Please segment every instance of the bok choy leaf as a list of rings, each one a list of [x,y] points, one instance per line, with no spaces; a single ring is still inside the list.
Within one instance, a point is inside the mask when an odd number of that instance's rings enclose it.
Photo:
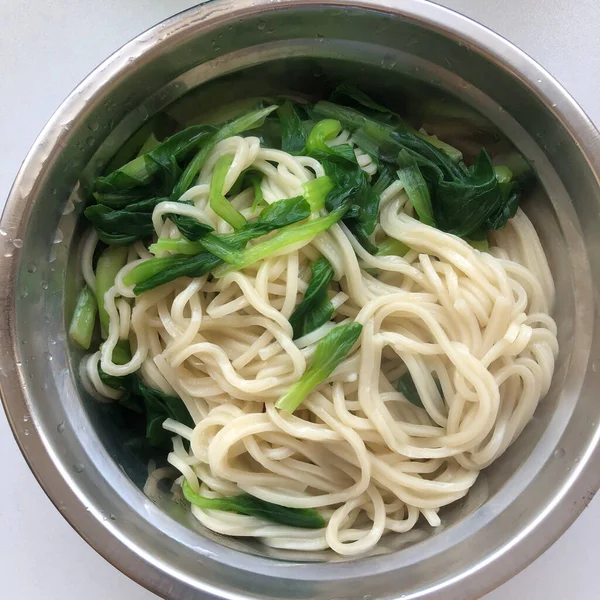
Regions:
[[[313,331],[328,321],[334,312],[334,308],[328,296],[328,286],[333,276],[334,272],[332,267],[325,257],[321,257],[311,265],[312,277],[303,299],[288,319],[293,329],[293,340],[301,337]]]
[[[330,331],[318,344],[309,367],[298,381],[292,385],[288,391],[277,400],[275,407],[292,414],[315,387],[327,379],[353,348],[362,331],[362,324],[354,322],[349,324],[339,325]]]
[[[284,525],[302,528],[325,528],[325,522],[322,516],[314,509],[303,509],[286,507],[262,500],[249,494],[245,493],[229,497],[211,498],[205,497],[193,491],[186,479],[181,486],[184,496],[188,502],[203,509],[226,511],[256,517]]]

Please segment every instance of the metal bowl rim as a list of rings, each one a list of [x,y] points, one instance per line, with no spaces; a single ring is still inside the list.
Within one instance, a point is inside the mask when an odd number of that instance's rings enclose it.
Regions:
[[[37,194],[20,192],[28,181],[31,193],[35,191],[35,182],[43,178],[46,159],[60,149],[63,126],[79,118],[85,109],[84,96],[89,100],[101,98],[103,89],[115,79],[136,68],[126,60],[134,49],[138,56],[156,48],[169,37],[202,30],[239,17],[277,9],[320,6],[383,11],[406,19],[460,41],[509,72],[537,96],[569,132],[581,150],[581,154],[600,185],[600,137],[592,122],[569,94],[551,75],[520,49],[482,25],[447,8],[422,0],[291,0],[275,5],[269,0],[214,0],[178,14],[151,28],[123,46],[91,72],[71,93],[53,115],[32,146],[13,184],[0,223],[0,229],[12,229],[16,237],[22,237]],[[58,507],[57,498],[66,499],[73,508],[64,517],[79,534],[108,561],[131,578],[152,591],[158,591],[152,566],[88,513],[75,490],[69,487],[54,460],[53,452],[34,426],[26,437],[16,425],[17,420],[29,412],[30,401],[18,378],[10,382],[4,379],[1,389],[3,405],[17,443],[36,478],[52,502]],[[583,456],[573,469],[551,504],[528,529],[524,531],[485,564],[481,563],[444,583],[444,590],[463,584],[466,577],[470,579],[470,589],[483,592],[503,582],[521,570],[541,554],[564,532],[591,500],[590,491],[596,492],[600,486],[600,477],[593,472],[600,472],[599,429]],[[13,294],[19,260],[18,254],[0,259],[0,309],[6,317],[0,326],[2,345],[0,368],[14,368],[17,360],[17,336],[15,318],[16,300]],[[518,563],[507,556],[507,551],[520,543],[521,556]],[[162,573],[166,577],[177,579],[171,574]],[[219,590],[206,590],[219,595]],[[545,520],[544,530],[538,526]],[[527,544],[522,543],[527,535]]]

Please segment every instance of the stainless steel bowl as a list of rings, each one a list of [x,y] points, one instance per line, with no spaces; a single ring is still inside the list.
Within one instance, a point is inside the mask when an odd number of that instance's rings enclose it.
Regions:
[[[600,142],[589,119],[551,76],[515,47],[483,27],[441,7],[417,0],[289,0],[220,0],[182,13],[139,36],[98,67],[67,99],[42,132],[25,161],[12,190],[0,226],[0,294],[1,334],[0,379],[5,407],[19,445],[43,488],[74,528],[117,568],[165,598],[222,598],[376,600],[407,598],[472,599],[502,583],[546,549],[568,526],[591,499],[600,482],[599,423],[600,312],[595,307],[600,278]],[[561,350],[552,388],[521,437],[480,479],[468,498],[443,512],[444,527],[434,531],[424,527],[407,536],[390,536],[382,542],[379,555],[344,562],[326,554],[307,557],[276,553],[200,530],[184,511],[167,502],[152,503],[139,489],[145,467],[128,459],[99,405],[82,392],[77,378],[78,351],[68,345],[65,324],[72,310],[80,229],[78,221],[86,186],[124,140],[154,113],[178,101],[178,110],[204,111],[243,96],[284,92],[314,95],[341,79],[351,79],[403,110],[424,109],[434,97],[489,136],[512,143],[535,165],[539,183],[525,205],[545,244],[558,289],[557,312]]]

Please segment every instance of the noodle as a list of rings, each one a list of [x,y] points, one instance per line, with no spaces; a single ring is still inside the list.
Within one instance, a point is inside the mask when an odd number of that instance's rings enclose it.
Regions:
[[[210,530],[227,535],[257,537],[271,547],[313,551],[328,548],[348,557],[373,549],[386,532],[409,532],[422,516],[432,527],[440,524],[439,509],[465,496],[482,470],[500,456],[521,432],[550,385],[557,351],[556,327],[550,315],[554,300],[553,282],[539,238],[527,217],[520,209],[504,230],[493,234],[490,253],[476,251],[464,240],[417,221],[400,182],[395,180],[381,195],[380,219],[374,236],[387,235],[406,244],[411,250],[403,256],[376,256],[366,251],[343,223],[335,225],[311,241],[290,246],[263,261],[217,279],[182,277],[137,296],[122,280],[126,274],[151,256],[139,241],[104,299],[110,322],[108,336],[100,351],[86,360],[84,370],[97,394],[113,400],[120,396],[97,377],[98,360],[106,375],[123,376],[140,370],[148,385],[182,399],[196,424],[193,429],[170,419],[163,426],[176,436],[168,462],[207,498],[244,493],[285,507],[317,509],[328,520],[325,529],[308,530],[268,522],[261,518],[192,506],[192,515]],[[259,138],[234,136],[219,142],[210,153],[196,183],[181,199],[192,203],[161,202],[154,208],[153,223],[157,236],[176,237],[180,234],[166,215],[185,215],[212,226],[219,234],[233,231],[209,205],[209,186],[216,163],[225,153],[235,156],[225,178],[224,193],[231,189],[240,174],[250,166],[263,174],[261,189],[265,203],[302,194],[302,184],[324,174],[322,165],[314,159],[261,147]],[[293,415],[275,409],[275,402],[306,370],[318,342],[337,324],[352,321],[364,325],[358,347],[312,392]],[[334,319],[294,341],[289,318],[308,287],[311,263],[322,253],[333,266],[335,289],[330,290]],[[361,167],[371,176],[377,172],[375,161],[354,146],[350,133],[344,130],[330,145],[351,144]],[[415,406],[391,384],[408,370],[424,406]],[[98,237],[92,232],[86,240],[81,267],[90,288],[96,284],[91,262]],[[246,217],[252,217],[253,193],[247,190],[234,196],[230,203]],[[128,339],[135,352],[127,364],[116,364],[111,357],[120,339]],[[152,474],[146,489],[155,495],[157,481],[170,473],[164,469]],[[180,440],[189,440],[189,451]]]

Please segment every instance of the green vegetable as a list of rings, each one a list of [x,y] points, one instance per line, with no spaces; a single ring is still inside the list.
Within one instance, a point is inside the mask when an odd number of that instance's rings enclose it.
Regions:
[[[407,371],[396,381],[395,386],[398,391],[403,394],[406,399],[414,405],[421,408],[425,408],[423,404],[413,379],[409,371]],[[443,398],[442,388],[438,379],[434,376],[434,380],[439,393]]]
[[[305,219],[310,215],[310,208],[308,203],[302,196],[279,200],[268,206],[261,212],[255,221],[246,223],[243,227],[233,234],[211,234],[204,237],[200,242],[205,249],[226,262],[236,262],[239,251],[245,247],[248,241],[293,224]]]
[[[399,117],[390,111],[390,110],[376,102],[358,88],[353,85],[346,82],[339,85],[332,94],[330,100],[333,102],[337,102],[341,99],[354,101],[357,106],[363,109],[368,109],[374,113],[383,113],[378,117],[382,118],[382,115],[389,119],[389,118],[394,117],[400,121]]]
[[[395,386],[398,391],[403,394],[406,399],[414,405],[424,409],[424,407],[415,384],[409,371],[406,371],[396,382]]]
[[[152,221],[152,213],[156,205],[168,199],[159,197],[132,203],[121,209],[115,209],[102,204],[97,204],[87,207],[84,213],[86,217],[94,226],[101,240],[110,245],[128,245],[139,239],[151,236],[154,232]]]
[[[170,218],[175,224],[181,233],[189,240],[196,241],[202,238],[207,234],[213,231],[213,229],[210,225],[203,223],[192,217],[182,215],[169,214],[165,215]]]
[[[475,232],[479,237],[486,231],[503,227],[516,210],[520,193],[519,186],[511,182],[503,185],[497,179],[487,152],[483,149],[473,166],[467,167],[461,162],[455,162],[456,157],[448,154],[446,149],[440,149],[397,120],[390,119],[386,122],[366,116],[355,109],[328,102],[318,102],[313,109],[314,113],[339,121],[352,132],[354,141],[365,151],[376,157],[379,161],[391,165],[397,165],[400,157],[401,167],[405,168],[409,155],[416,164],[428,188],[432,211],[430,220],[424,191],[420,181],[418,187],[422,192],[419,197],[425,221],[431,220],[438,228],[462,237],[473,238]]]
[[[158,146],[160,142],[155,135],[153,131],[147,138],[139,151],[138,156],[140,156],[149,152]]]
[[[200,277],[214,270],[222,263],[221,259],[208,252],[203,252],[192,256],[178,255],[150,259],[134,268],[129,274],[131,283],[136,283],[133,291],[137,295],[181,277]]]
[[[254,213],[259,207],[267,203],[264,202],[261,186],[261,182],[263,177],[263,173],[255,170],[250,166],[241,173],[229,192],[229,196],[236,196],[244,190],[250,187],[252,187],[254,194],[254,200],[251,209]]]
[[[95,325],[98,306],[94,294],[86,284],[80,292],[69,329],[69,334],[72,339],[82,347],[87,350],[90,346]]]
[[[436,224],[440,229],[462,237],[469,237],[473,232],[501,228],[514,213],[518,204],[518,196],[511,197],[512,184],[499,185],[490,159],[486,151],[482,150],[472,167],[466,169],[463,175],[450,181],[438,181],[432,199]]]
[[[238,210],[233,207],[223,194],[224,181],[233,161],[233,155],[223,155],[216,162],[212,175],[210,183],[210,205],[213,211],[235,229],[241,229],[246,223],[246,219]]]
[[[362,170],[357,163],[326,158],[321,160],[327,175],[335,185],[327,196],[325,204],[329,212],[334,211],[340,206],[349,206],[344,216],[344,222],[366,250],[373,254],[376,249],[369,240],[369,236],[376,224],[379,205],[379,196],[374,188],[369,185],[367,176]]]
[[[144,406],[144,411],[146,415],[146,436],[154,446],[169,447],[171,438],[173,434],[165,430],[162,426],[164,422],[167,418],[171,418],[188,426],[194,428],[194,423],[183,401],[178,397],[169,395],[145,385],[139,376],[132,379],[132,394],[142,398]]]
[[[122,377],[116,377],[108,375],[99,368],[99,376],[105,384],[114,389],[121,390],[123,393],[118,402],[126,409],[143,416],[145,437],[150,446],[164,450],[169,450],[171,446],[171,439],[173,434],[163,428],[164,421],[169,418],[180,422],[190,427],[194,427],[194,423],[184,403],[179,397],[166,394],[159,390],[147,386],[137,374],[133,374]]]
[[[422,222],[435,228],[435,224],[429,191],[426,183],[413,156],[404,150],[399,153],[398,161],[400,168],[397,172],[398,177],[404,188],[410,201]]]
[[[343,144],[336,146],[328,146],[326,142],[335,138],[342,131],[342,126],[339,121],[332,119],[325,119],[316,123],[309,134],[306,144],[307,153],[315,158],[320,159],[325,156],[332,155],[351,162],[356,162],[356,159],[353,148],[348,144]]]
[[[302,124],[302,122],[294,105],[290,100],[286,100],[277,110],[281,129],[281,148],[283,151],[293,155],[299,155],[303,153],[306,145],[307,136]]]
[[[145,153],[153,148],[149,148],[146,152],[141,152],[145,141],[152,133],[154,126],[154,121],[148,121],[141,127],[122,145],[106,167],[105,172],[109,174],[117,170],[135,157]]]
[[[299,528],[325,528],[325,522],[322,516],[314,509],[305,509],[293,508],[277,505],[260,499],[246,493],[230,497],[214,498],[208,498],[194,492],[188,482],[184,480],[182,486],[183,494],[187,501],[203,509],[226,511],[260,518],[270,521]]]
[[[96,271],[96,296],[98,300],[98,309],[102,338],[108,337],[109,323],[109,317],[105,307],[104,299],[107,291],[114,285],[116,276],[121,269],[126,264],[129,248],[120,246],[110,246],[103,251],[98,260]]]
[[[142,200],[134,202],[121,209],[114,209],[102,204],[95,204],[85,209],[85,216],[94,226],[101,240],[110,245],[128,245],[138,240],[152,236],[154,232],[152,213],[158,203],[169,200],[168,198],[159,197],[146,200]],[[192,240],[199,239],[212,230],[212,227],[193,218],[179,215],[167,214],[176,224],[183,235]]]
[[[308,202],[312,211],[313,212],[318,213],[325,205],[325,200],[330,191],[332,191],[334,187],[333,181],[327,176],[322,176],[309,181],[302,184],[304,197]]]
[[[169,193],[180,173],[179,162],[185,158],[190,152],[203,145],[214,135],[215,128],[210,126],[193,126],[173,135],[146,154],[138,157],[106,176],[97,178],[94,195],[98,202],[114,208],[121,208],[136,200],[159,195],[151,192],[161,188]]]
[[[251,211],[254,212],[260,207],[265,204],[261,187],[262,176],[256,173],[250,173],[248,178],[253,188],[254,194],[254,199],[253,203],[251,207]]]
[[[453,162],[458,163],[463,160],[463,154],[459,150],[447,143],[441,140],[435,135],[427,135],[418,131],[414,131],[414,135],[426,141],[435,147],[445,152],[448,156]]]
[[[278,105],[274,105],[247,113],[235,119],[222,127],[216,132],[202,149],[198,152],[187,166],[176,185],[171,195],[171,200],[177,200],[187,191],[194,181],[205,162],[209,154],[217,143],[229,137],[241,134],[246,131],[260,127],[264,122],[267,116],[277,109]]]
[[[276,407],[289,413],[293,413],[315,387],[327,379],[348,354],[360,336],[362,329],[362,325],[356,322],[343,325],[339,325],[330,331],[318,344],[310,365],[303,375],[276,403]]]
[[[229,265],[223,265],[214,271],[215,277],[221,277],[231,271],[244,268],[282,250],[287,246],[302,242],[308,242],[320,233],[328,229],[334,224],[341,219],[346,209],[341,209],[324,216],[302,223],[291,225],[279,231],[272,238],[244,250],[229,254]]]
[[[403,256],[411,249],[400,241],[393,238],[388,238],[380,244],[377,248],[376,254],[379,256],[386,256],[390,255]]]
[[[156,255],[157,253],[168,251],[188,255],[195,255],[204,251],[204,246],[198,241],[191,241],[185,238],[178,238],[174,239],[170,238],[159,238],[157,241],[149,246],[149,252]]]
[[[328,296],[328,286],[334,274],[333,269],[325,257],[321,257],[311,265],[312,277],[302,302],[298,305],[289,319],[293,329],[293,340],[301,337],[316,329],[328,321],[334,312],[334,308]]]
[[[276,229],[285,227],[307,218],[310,214],[309,204],[302,196],[280,200],[266,207],[260,214],[256,221],[250,222],[233,234],[208,234],[199,241],[193,242],[183,239],[160,239],[150,247],[150,252],[169,251],[179,252],[179,254],[150,259],[138,265],[124,277],[124,284],[129,285],[136,284],[133,291],[137,295],[182,276],[199,277],[214,270],[225,261],[234,262],[243,259],[241,251],[249,240],[259,237]]]
[[[474,248],[482,252],[488,252],[489,250],[489,243],[487,239],[482,240],[478,240],[466,239],[467,242]]]

